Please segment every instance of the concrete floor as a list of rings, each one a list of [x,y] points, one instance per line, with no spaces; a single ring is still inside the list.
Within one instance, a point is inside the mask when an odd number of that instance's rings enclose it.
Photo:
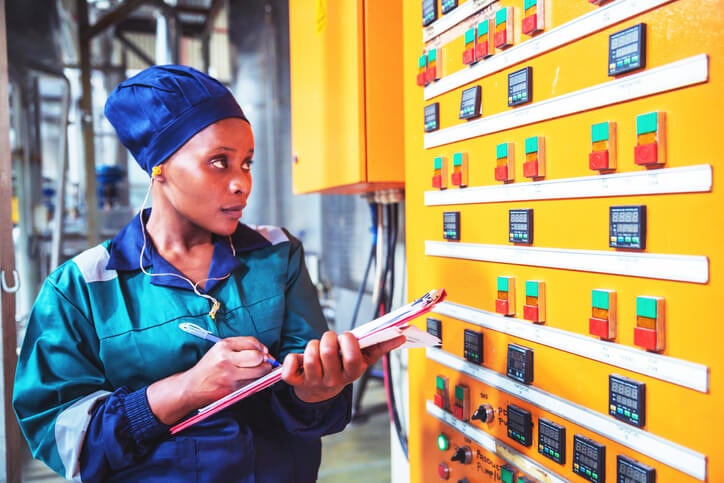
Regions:
[[[343,432],[325,437],[323,441],[323,453],[318,482],[323,483],[349,482],[354,483],[385,483],[391,481],[390,445],[390,425],[385,403],[384,389],[380,381],[370,380],[363,398],[360,412],[363,422],[357,421],[350,424]],[[34,482],[55,483],[65,481],[50,470],[43,463],[28,458],[23,470],[23,482]]]

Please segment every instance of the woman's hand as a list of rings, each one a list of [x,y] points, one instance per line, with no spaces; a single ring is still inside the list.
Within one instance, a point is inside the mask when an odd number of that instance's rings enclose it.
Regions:
[[[358,378],[383,355],[403,344],[405,340],[404,335],[396,338],[361,350],[358,340],[352,333],[346,332],[338,336],[332,330],[324,333],[320,340],[313,340],[308,343],[303,354],[288,354],[283,362],[282,379],[294,387],[295,394],[300,400],[311,403],[327,400],[339,394],[343,388]]]
[[[250,382],[270,372],[272,365],[266,361],[269,350],[254,337],[229,337],[218,342],[190,369],[153,383],[147,388],[147,395],[150,408],[156,417],[165,424],[172,424],[190,412],[206,405],[236,390]]]

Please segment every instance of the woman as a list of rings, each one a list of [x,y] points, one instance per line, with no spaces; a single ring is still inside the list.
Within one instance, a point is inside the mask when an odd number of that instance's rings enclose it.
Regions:
[[[361,351],[354,335],[329,332],[305,266],[301,243],[282,228],[248,226],[239,222],[251,191],[254,144],[251,126],[229,91],[221,83],[187,66],[154,66],[121,83],[108,97],[105,113],[121,140],[151,177],[152,209],[143,209],[116,237],[78,255],[54,271],[45,282],[32,311],[17,368],[13,406],[33,454],[66,478],[87,481],[229,481],[310,482],[316,479],[321,453],[320,436],[342,430],[350,419],[351,383],[384,353],[402,344],[404,337]],[[168,428],[197,410],[270,371],[276,360],[283,360],[282,382],[172,436]],[[192,322],[223,339],[215,344],[180,331],[181,322]]]

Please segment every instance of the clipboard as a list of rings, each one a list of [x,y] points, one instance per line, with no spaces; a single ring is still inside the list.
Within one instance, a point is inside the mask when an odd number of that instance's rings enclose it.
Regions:
[[[438,303],[445,299],[446,293],[444,289],[433,289],[410,303],[350,331],[358,338],[361,349],[405,334],[407,341],[400,348],[439,345],[439,339],[408,324],[411,320],[429,311]],[[281,380],[282,367],[278,367],[262,377],[198,410],[197,413],[171,427],[170,434],[174,435],[245,398],[265,389],[275,384]]]

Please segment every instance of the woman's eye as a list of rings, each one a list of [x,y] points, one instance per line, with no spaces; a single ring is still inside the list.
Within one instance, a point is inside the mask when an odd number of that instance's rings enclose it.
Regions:
[[[217,158],[212,160],[210,164],[215,167],[218,168],[225,168],[229,165],[228,164],[227,158],[223,157],[221,158]]]
[[[251,166],[253,163],[253,161],[251,160],[247,160],[243,162],[241,166],[242,170],[247,172],[251,170]]]

